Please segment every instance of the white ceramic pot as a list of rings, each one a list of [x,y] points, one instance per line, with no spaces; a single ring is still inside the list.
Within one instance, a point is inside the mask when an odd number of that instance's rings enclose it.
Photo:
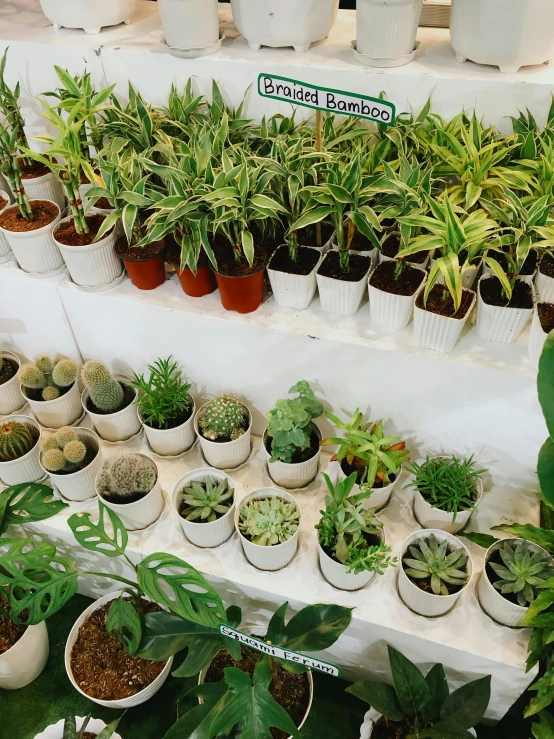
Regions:
[[[23,408],[26,402],[26,400],[21,391],[19,380],[16,373],[10,380],[0,385],[0,416],[8,415]],[[4,357],[11,360],[16,363],[19,369],[21,363],[16,354],[6,351],[0,351],[0,357]]]
[[[56,240],[56,229],[53,234],[54,241],[67,265],[72,280],[76,285],[84,287],[98,287],[110,284],[123,273],[123,264],[115,252],[116,231],[114,227],[107,236],[91,244],[80,246],[68,246]],[[60,224],[72,221],[73,217],[63,218]]]
[[[84,443],[87,449],[94,451],[96,455],[86,467],[70,474],[62,474],[50,472],[40,464],[45,474],[49,475],[52,482],[63,498],[69,501],[82,502],[97,496],[95,482],[103,463],[101,448],[98,436],[92,430],[76,426],[75,431],[80,441]]]
[[[42,672],[47,662],[49,654],[49,643],[46,622],[27,627],[21,638],[7,651],[0,655],[0,689],[13,690],[24,687],[36,679]]]
[[[79,617],[73,626],[67,639],[64,656],[65,668],[70,681],[75,689],[82,695],[97,704],[114,709],[125,709],[137,706],[145,702],[158,692],[170,674],[173,658],[169,658],[163,670],[153,682],[141,691],[130,697],[117,700],[102,700],[93,698],[82,691],[74,680],[71,668],[71,654],[78,637],[80,628],[90,615],[107,603],[119,597],[120,592],[106,595],[93,602]]]
[[[411,296],[397,295],[386,292],[371,285],[371,276],[368,283],[369,301],[370,320],[379,325],[396,330],[405,329],[412,319],[416,299],[423,288],[428,275],[421,269],[422,277],[422,282],[415,292]],[[415,265],[409,265],[416,268]]]
[[[503,73],[516,73],[521,66],[542,64],[550,60],[554,53],[554,7],[551,0],[452,0],[450,27],[452,45],[459,62],[470,60],[477,63],[498,66]]]
[[[161,456],[176,456],[190,449],[194,443],[196,438],[194,427],[195,405],[194,400],[191,396],[192,404],[191,413],[189,417],[185,422],[174,428],[168,429],[156,429],[151,427],[144,423],[141,412],[139,410],[139,416],[151,449],[152,451]]]
[[[159,472],[156,465],[157,474],[157,478],[153,488],[143,497],[135,502],[122,504],[114,503],[104,498],[98,490],[98,479],[101,473],[101,468],[97,473],[96,478],[95,489],[105,506],[116,512],[119,517],[128,531],[140,530],[145,528],[155,522],[160,516],[164,507],[164,503],[159,476]],[[139,455],[145,457],[155,465],[154,461],[144,455]]]
[[[359,53],[375,58],[393,59],[411,54],[414,50],[417,30],[422,7],[424,0],[358,0],[356,11],[357,34],[356,47]]]
[[[542,273],[539,268],[536,275],[535,284],[537,296],[537,300],[541,302],[554,302],[554,278]]]
[[[0,232],[0,263],[7,261],[12,257],[12,254],[10,246],[4,234],[5,233]],[[11,201],[11,195],[4,190],[0,189],[0,199],[6,200],[7,204],[4,208],[0,209],[0,215],[10,205]]]
[[[360,730],[360,739],[371,739],[373,735],[374,724],[381,718],[382,714],[379,714],[374,708],[370,708],[364,716],[364,721]],[[472,728],[468,730],[470,735],[477,737],[476,731]]]
[[[81,401],[81,396],[77,382],[75,382],[68,391],[56,399],[48,401],[40,400],[34,400],[27,397],[25,388],[21,385],[21,392],[22,392],[41,425],[47,428],[52,428],[57,429],[63,426],[69,426],[79,419],[83,412]]]
[[[114,413],[106,414],[98,414],[89,410],[87,406],[89,395],[88,391],[86,387],[82,394],[81,399],[82,406],[90,417],[97,432],[102,439],[111,442],[117,442],[127,440],[139,432],[141,428],[141,423],[136,405],[133,401],[127,406],[121,410]],[[116,374],[113,376],[122,383],[127,384],[129,380],[127,376]],[[131,388],[135,394],[136,398],[136,391]]]
[[[543,350],[544,344],[548,335],[542,327],[538,312],[538,305],[537,305],[534,312],[529,336],[528,349],[530,361],[534,368],[538,368],[539,360]]]
[[[27,272],[40,274],[60,269],[64,264],[64,260],[54,242],[52,233],[61,218],[58,205],[58,214],[52,222],[41,228],[30,231],[13,232],[0,227],[0,231],[4,234],[21,268]],[[17,208],[16,204],[10,208]]]
[[[339,0],[304,0],[300,3],[296,0],[231,0],[233,19],[238,30],[246,39],[251,48],[258,49],[262,46],[278,47],[291,46],[297,51],[307,51],[312,43],[327,37],[335,21],[339,5]]]
[[[22,179],[22,183],[27,197],[31,200],[49,200],[55,202],[62,212],[66,205],[66,200],[63,188],[61,184],[51,172],[46,173],[48,174],[33,178]],[[55,0],[57,4],[59,0]]]
[[[326,554],[318,541],[319,563],[323,575],[328,582],[336,588],[347,591],[355,591],[364,587],[372,581],[376,574],[374,571],[366,571],[356,574],[352,572],[347,572],[348,569],[346,565],[336,561]],[[382,541],[385,542],[385,532],[383,528],[382,535]]]
[[[203,454],[208,464],[218,469],[233,469],[244,463],[249,457],[251,450],[251,434],[252,418],[249,412],[250,420],[248,428],[243,435],[234,441],[224,442],[214,442],[203,437],[199,429],[198,422],[207,403],[206,402],[197,412],[194,418],[194,426],[195,432],[199,440]]]
[[[451,352],[456,344],[464,326],[474,308],[476,300],[476,294],[470,290],[472,296],[471,303],[464,317],[456,318],[440,315],[414,305],[414,340],[418,346],[445,353]]]
[[[209,479],[219,482],[227,479],[229,488],[234,490],[233,480],[224,472],[211,468],[201,468],[185,474],[177,483],[174,489],[172,497],[173,507],[176,512],[185,536],[196,546],[205,548],[218,547],[231,537],[234,532],[234,518],[235,508],[234,501],[226,513],[215,521],[201,523],[187,520],[179,514],[179,495],[183,488],[194,481],[203,482]]]
[[[379,488],[373,488],[371,495],[365,502],[365,507],[379,511],[387,505],[394,489],[401,477],[403,467],[401,466],[393,482],[386,486]],[[340,464],[337,465],[339,479],[344,479],[347,477]],[[356,483],[351,494],[355,495],[360,492],[360,486]]]
[[[158,0],[158,5],[167,46],[183,50],[201,49],[217,43],[219,39],[219,29],[218,4],[217,0]]]
[[[284,543],[271,546],[261,546],[249,541],[239,530],[240,510],[248,501],[277,497],[295,504],[300,512],[300,506],[292,495],[282,489],[271,487],[267,487],[256,490],[247,495],[236,505],[235,516],[235,528],[239,535],[246,558],[255,567],[261,570],[270,571],[279,570],[287,566],[295,556],[298,546],[300,527],[302,518],[301,513],[298,522],[298,527],[294,535]]]
[[[321,260],[321,256],[312,271],[307,275],[298,275],[272,269],[270,260],[267,270],[271,285],[272,290],[277,304],[281,307],[290,308],[297,310],[303,310],[308,308],[315,294],[317,286],[316,273]],[[303,249],[312,249],[309,247],[299,247]],[[314,248],[313,251],[319,251]]]
[[[398,588],[401,599],[414,612],[427,617],[435,617],[443,615],[452,609],[462,594],[468,587],[471,581],[473,571],[471,558],[468,549],[461,541],[451,534],[439,529],[427,529],[423,531],[418,531],[410,535],[402,545],[398,568]],[[450,595],[436,595],[432,593],[426,592],[413,583],[405,573],[402,563],[402,559],[408,551],[408,546],[415,544],[421,537],[426,539],[432,534],[440,541],[447,540],[452,550],[463,549],[468,557],[467,562],[468,579],[466,585],[457,592]]]
[[[345,316],[355,315],[358,309],[364,293],[370,268],[368,264],[368,270],[364,276],[357,282],[344,281],[324,276],[316,273],[317,282],[322,309],[327,312]]]
[[[41,0],[41,5],[43,12],[56,28],[71,28],[84,29],[86,33],[91,34],[100,33],[101,28],[122,23],[130,24],[136,6],[136,0]]]
[[[271,455],[267,450],[267,428],[263,436],[263,445],[267,460],[269,474],[272,480],[279,486],[288,489],[292,489],[303,488],[312,482],[316,477],[318,472],[320,455],[320,449],[319,447],[315,455],[308,460],[300,463],[287,463],[280,461],[270,462]],[[320,440],[321,440],[321,433],[316,425],[312,424]]]
[[[35,429],[37,441],[29,452],[18,459],[0,462],[0,478],[7,486],[27,482],[35,482],[41,479],[45,475],[40,465],[40,444],[41,430],[39,425],[33,418],[23,415],[12,415],[0,420],[0,424],[4,421],[17,421],[25,424]]]
[[[478,288],[477,333],[480,339],[486,340],[498,343],[507,344],[515,342],[518,338],[533,312],[533,308],[526,309],[522,308],[513,308],[490,305],[484,302],[481,296],[481,286],[484,280],[491,279],[498,279],[489,275],[485,275],[480,278]]]
[[[42,732],[34,737],[36,739],[63,739],[64,723],[64,719],[60,719],[57,723],[49,726]],[[99,735],[102,730],[106,727],[106,723],[98,719],[91,719],[88,723],[86,729],[95,735]],[[76,727],[78,732],[82,726],[85,719],[84,717],[76,717]],[[120,734],[114,733],[111,739],[121,739]]]
[[[428,503],[418,490],[414,489],[413,511],[416,519],[423,529],[439,529],[454,534],[463,529],[468,523],[471,517],[482,497],[483,491],[482,481],[480,479],[477,484],[475,504],[473,508],[458,512],[454,523],[452,514],[439,508],[435,507]]]

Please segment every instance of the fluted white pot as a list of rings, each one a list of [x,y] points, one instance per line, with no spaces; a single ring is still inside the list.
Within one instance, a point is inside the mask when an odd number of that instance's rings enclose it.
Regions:
[[[249,411],[249,425],[245,433],[235,440],[227,442],[217,442],[204,438],[199,428],[198,423],[203,411],[208,404],[206,402],[197,412],[194,418],[194,426],[195,432],[199,440],[202,452],[208,464],[218,469],[232,469],[237,467],[244,463],[249,457],[251,449],[251,434],[252,418]]]
[[[345,281],[321,275],[316,273],[317,283],[320,297],[321,305],[324,311],[335,314],[346,316],[355,315],[358,309],[364,293],[370,266],[370,264],[366,273],[359,281],[355,282]]]
[[[128,531],[138,530],[143,529],[155,522],[161,514],[164,505],[159,476],[159,472],[156,466],[157,476],[156,481],[152,489],[144,496],[135,502],[129,503],[115,503],[108,500],[98,491],[98,482],[102,469],[97,472],[95,489],[105,506],[116,512],[119,517]],[[146,457],[152,464],[156,464],[150,458]]]
[[[485,303],[481,296],[481,286],[484,280],[497,278],[487,275],[480,277],[478,290],[477,331],[479,338],[497,343],[508,344],[516,341],[533,313],[533,308],[514,308],[491,305]]]
[[[97,34],[104,27],[125,23],[131,23],[137,0],[41,0],[41,6],[44,13],[57,29],[68,28],[84,29],[87,34]]]
[[[347,591],[355,591],[367,586],[374,578],[377,572],[373,571],[364,571],[357,574],[353,572],[348,572],[348,566],[336,561],[325,552],[318,541],[319,564],[323,575],[328,582],[336,588]],[[385,535],[383,529],[383,542]]]
[[[543,350],[544,344],[548,335],[542,327],[538,312],[538,306],[536,306],[533,316],[530,332],[528,345],[528,349],[530,361],[533,367],[538,368],[539,360]]]
[[[11,249],[9,244],[4,233],[0,232],[0,263],[7,261],[12,257]],[[6,210],[9,206],[11,202],[11,196],[7,191],[0,189],[0,199],[6,200],[7,202],[6,206],[0,210],[0,214]]]
[[[31,200],[49,200],[55,202],[62,212],[65,209],[66,201],[64,191],[61,184],[52,173],[48,172],[47,174],[38,177],[22,179],[22,183],[27,197]]]
[[[364,716],[364,721],[360,729],[360,739],[372,739],[374,726],[383,715],[379,713],[371,707]],[[469,734],[475,737],[477,736],[476,732],[472,727],[468,731]]]
[[[16,373],[11,379],[4,383],[0,384],[0,416],[8,415],[20,409],[25,405],[26,401],[21,391],[19,380]],[[4,357],[11,360],[16,363],[18,368],[22,365],[16,354],[6,351],[0,351],[0,357]]]
[[[371,276],[368,284],[370,320],[379,325],[396,330],[405,329],[412,319],[416,298],[424,287],[425,282],[427,278],[427,274],[422,270],[422,281],[420,285],[412,295],[407,296],[390,293],[375,287],[371,285]],[[415,265],[409,265],[415,267]]]
[[[397,473],[393,482],[386,486],[372,489],[371,495],[365,502],[366,507],[379,511],[387,505],[394,489],[398,482],[402,474],[402,465]],[[339,462],[338,467],[338,476],[339,480],[347,477]],[[352,495],[357,495],[360,491],[360,486],[356,483],[353,488]]]
[[[19,640],[8,650],[0,655],[0,689],[13,690],[24,687],[36,679],[41,673],[46,665],[49,654],[49,643],[46,622],[36,625],[28,626]]]
[[[95,455],[91,462],[84,468],[68,474],[61,474],[52,472],[41,466],[44,473],[49,475],[52,482],[64,499],[77,502],[82,502],[97,496],[95,482],[103,463],[103,459],[99,439],[95,432],[82,426],[74,429],[77,434],[79,441],[83,442],[89,451],[92,451]]]
[[[539,266],[535,280],[535,284],[537,296],[537,300],[541,302],[554,302],[554,278],[542,273]]]
[[[414,305],[414,340],[418,346],[445,353],[451,352],[454,348],[465,324],[471,314],[476,302],[476,294],[471,290],[472,296],[470,305],[463,318],[455,318],[438,314]]]
[[[21,392],[22,392],[41,425],[48,428],[53,428],[57,429],[63,426],[69,426],[79,419],[83,412],[81,401],[81,395],[76,380],[69,390],[58,398],[49,401],[39,400],[35,400],[27,396],[26,389],[21,385]]]
[[[218,4],[217,0],[157,0],[167,45],[182,50],[201,49],[217,43],[219,39],[219,29]]]
[[[233,19],[238,30],[246,39],[251,48],[258,49],[262,46],[278,47],[291,46],[297,51],[307,51],[312,43],[326,37],[332,28],[338,12],[339,0],[304,0],[300,3],[296,0],[231,0]]]
[[[472,560],[466,546],[461,541],[451,534],[439,529],[427,529],[423,531],[418,531],[410,535],[402,545],[398,568],[398,589],[401,598],[410,609],[422,616],[431,617],[441,616],[453,608],[457,601],[470,584],[472,576]],[[402,559],[408,551],[408,547],[417,543],[422,538],[427,539],[432,535],[440,541],[448,540],[451,550],[463,549],[467,556],[467,565],[468,579],[465,585],[457,592],[450,595],[436,595],[423,590],[413,583],[405,573],[402,563]]]
[[[53,233],[54,241],[67,265],[72,281],[77,285],[84,287],[98,287],[112,283],[123,271],[123,264],[115,252],[115,244],[117,236],[115,227],[105,237],[88,245],[78,246],[65,245],[56,239],[56,229]],[[72,221],[72,217],[62,219],[61,224]]]
[[[34,230],[17,232],[8,230],[0,227],[0,231],[4,234],[21,268],[29,273],[41,274],[59,269],[64,265],[64,261],[53,239],[52,233],[62,217],[58,207],[58,214],[52,222],[40,228]],[[17,208],[16,204],[9,208]]]
[[[116,592],[102,597],[92,603],[78,618],[70,631],[66,644],[64,655],[65,668],[70,681],[75,689],[82,695],[94,702],[105,707],[116,709],[125,709],[137,706],[145,702],[158,692],[170,674],[173,658],[169,658],[163,670],[152,683],[134,695],[129,697],[117,700],[102,700],[91,697],[81,690],[74,679],[71,667],[71,654],[78,637],[79,629],[92,614],[106,604],[119,597],[120,593]]]
[[[138,413],[137,407],[133,401],[121,410],[114,413],[104,414],[98,414],[88,409],[88,404],[89,394],[86,387],[82,394],[81,399],[82,406],[90,417],[97,432],[102,439],[111,442],[117,442],[127,440],[139,432],[141,428],[141,422]],[[129,379],[128,377],[117,374],[113,376],[122,383],[127,384]],[[136,398],[136,390],[132,389]]]
[[[300,512],[300,507],[295,498],[285,490],[273,487],[267,487],[256,490],[247,495],[236,505],[235,516],[235,526],[242,544],[245,555],[249,562],[258,569],[268,571],[280,570],[289,564],[295,556],[298,546],[299,536],[302,514],[298,520],[298,528],[292,537],[285,542],[271,546],[263,546],[253,543],[242,534],[239,527],[240,510],[248,501],[277,497],[295,504]]]
[[[35,739],[63,739],[64,723],[64,719],[60,719],[56,724],[52,724],[34,738]],[[100,735],[101,731],[108,725],[104,721],[92,718],[87,724],[87,732],[89,731],[95,735]],[[76,717],[76,727],[78,732],[80,730],[85,720],[85,717]],[[110,739],[121,739],[121,735],[118,733],[114,733]]]
[[[0,425],[4,422],[13,421],[17,421],[33,428],[36,435],[36,441],[33,447],[24,455],[14,460],[8,461],[0,461],[0,480],[8,486],[26,482],[35,482],[41,479],[45,475],[40,465],[40,444],[41,430],[39,425],[35,420],[30,417],[22,415],[11,415],[0,420]]]
[[[416,519],[423,529],[439,529],[454,534],[463,529],[468,523],[471,517],[482,497],[483,491],[482,481],[478,480],[476,487],[476,495],[473,508],[457,512],[455,521],[453,521],[453,514],[431,505],[422,495],[418,489],[414,489],[413,511]]]
[[[320,454],[320,447],[310,459],[303,462],[297,463],[287,463],[279,460],[274,462],[271,461],[271,455],[268,451],[267,446],[267,428],[263,436],[263,445],[267,460],[269,474],[272,480],[279,486],[288,489],[293,489],[305,487],[314,480],[318,473]],[[321,441],[321,433],[316,425],[312,424],[314,430]]]
[[[422,7],[423,0],[358,0],[356,12],[357,34],[356,47],[358,52],[369,57],[384,59],[393,59],[411,54],[414,50],[417,30]]]
[[[195,405],[194,400],[191,396],[192,403],[190,416],[186,421],[176,427],[168,429],[156,429],[146,424],[143,419],[141,411],[139,409],[139,416],[147,438],[149,445],[153,452],[162,456],[176,456],[190,449],[194,443],[196,438],[194,427]]]
[[[228,480],[228,487],[234,491],[234,485],[232,480],[225,472],[211,468],[201,468],[185,474],[177,483],[174,489],[172,497],[173,507],[177,514],[184,533],[188,540],[198,547],[207,548],[220,546],[234,534],[234,522],[235,506],[234,499],[228,510],[224,515],[212,522],[188,521],[179,514],[179,495],[183,488],[195,481],[202,483],[208,480],[219,482]]]
[[[321,260],[321,256],[310,273],[306,275],[299,275],[272,269],[270,260],[267,270],[275,300],[279,306],[299,310],[303,310],[308,308],[315,294],[317,287],[316,273]],[[303,249],[311,249],[311,247],[299,247]],[[319,251],[314,248],[313,251]]]
[[[369,258],[371,262],[371,268],[375,267],[378,264],[381,252],[375,247],[369,249],[364,249],[360,250],[356,249],[350,249],[350,253],[365,256]],[[338,246],[334,241],[331,245],[331,249],[338,250]]]

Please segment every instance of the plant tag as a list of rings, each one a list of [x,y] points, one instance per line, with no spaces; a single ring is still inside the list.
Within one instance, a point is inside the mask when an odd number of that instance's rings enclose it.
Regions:
[[[325,111],[367,119],[386,125],[394,125],[396,112],[393,104],[387,101],[354,93],[321,87],[283,77],[261,73],[258,78],[258,92],[260,96],[288,102],[297,105]]]
[[[288,650],[278,646],[269,644],[260,639],[252,637],[228,626],[220,623],[219,628],[220,633],[270,657],[305,666],[312,670],[316,670],[335,677],[341,677],[342,671],[340,667],[324,661],[313,658],[303,654]]]

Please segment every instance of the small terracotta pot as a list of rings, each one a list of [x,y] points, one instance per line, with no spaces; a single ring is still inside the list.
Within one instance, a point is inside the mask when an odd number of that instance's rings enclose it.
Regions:
[[[234,277],[229,277],[216,272],[215,276],[220,293],[221,303],[226,310],[233,311],[243,314],[255,311],[261,305],[263,298],[263,291],[265,266],[258,271],[248,276]]]
[[[209,267],[198,267],[196,276],[188,267],[181,271],[177,266],[175,270],[183,290],[188,296],[195,297],[202,297],[215,291],[217,288],[216,280],[212,271]]]
[[[161,244],[159,252],[156,256],[131,258],[122,246],[121,238],[116,245],[116,252],[123,261],[128,274],[133,285],[142,290],[151,290],[157,288],[165,282],[165,245]]]

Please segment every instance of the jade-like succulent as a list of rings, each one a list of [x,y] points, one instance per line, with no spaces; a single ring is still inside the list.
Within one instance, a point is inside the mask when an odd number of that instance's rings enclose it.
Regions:
[[[118,498],[132,498],[138,495],[146,495],[155,485],[157,478],[157,468],[153,461],[141,454],[127,454],[112,458],[105,461],[97,482],[98,492],[108,497],[112,496]]]
[[[41,390],[42,401],[54,400],[59,397],[62,389],[69,387],[74,383],[77,377],[78,368],[73,360],[63,357],[56,357],[53,361],[46,353],[36,356],[35,361],[22,364],[18,372],[18,376],[22,386],[30,390]]]
[[[88,391],[91,400],[98,409],[107,413],[112,413],[118,411],[122,406],[125,398],[123,389],[120,382],[113,377],[107,367],[101,362],[93,360],[89,360],[82,366],[82,379]]]
[[[80,441],[76,432],[72,427],[62,427],[51,437],[43,443],[42,448],[41,462],[44,468],[50,472],[55,473],[77,471],[86,457],[87,449],[84,443]]]
[[[468,577],[466,552],[462,549],[456,549],[449,551],[449,543],[446,539],[441,541],[431,534],[426,540],[423,536],[408,548],[408,553],[402,560],[405,573],[421,588],[419,581],[426,581],[434,595],[450,595],[447,585],[460,589],[467,583]]]
[[[548,579],[554,576],[554,570],[551,562],[551,558],[546,552],[533,550],[526,541],[521,541],[516,544],[506,541],[497,550],[503,564],[488,561],[490,566],[499,578],[493,585],[502,595],[513,594],[520,606],[525,607],[534,601],[538,594],[540,586]]]
[[[251,500],[240,508],[239,528],[242,533],[254,543],[263,546],[270,546],[282,543],[291,538],[297,530],[299,525],[300,512],[296,504],[277,497],[265,498],[267,499]]]
[[[36,442],[37,437],[32,428],[26,424],[15,420],[4,420],[0,425],[0,462],[5,462],[12,461],[21,457],[28,453],[32,448]]]
[[[199,420],[199,427],[204,438],[213,441],[220,441],[236,440],[246,432],[249,424],[249,412],[245,405],[232,395],[224,394],[214,399],[207,404]]]
[[[234,492],[228,483],[228,479],[220,480],[209,478],[203,481],[194,480],[180,492],[180,499],[179,514],[188,521],[210,522],[214,521],[220,516],[226,513],[232,505]]]

